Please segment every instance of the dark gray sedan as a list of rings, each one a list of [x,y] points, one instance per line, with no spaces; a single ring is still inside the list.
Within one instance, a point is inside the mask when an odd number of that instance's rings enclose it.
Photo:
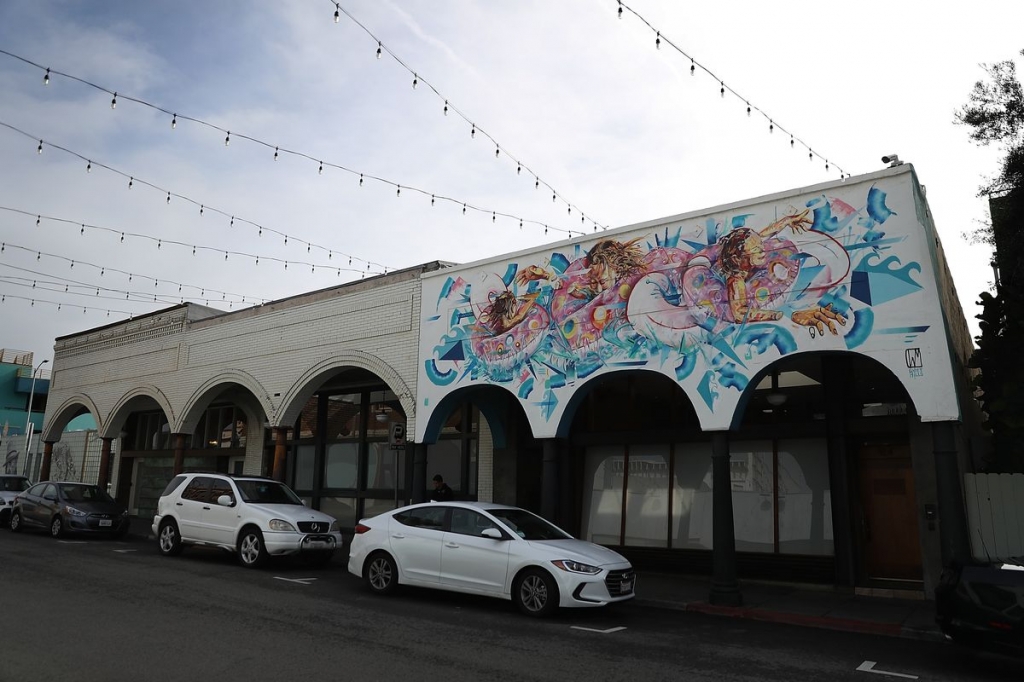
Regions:
[[[47,482],[37,484],[15,497],[9,523],[11,531],[18,532],[25,528],[46,528],[54,538],[70,533],[101,533],[121,537],[128,532],[130,522],[126,508],[111,497],[97,485],[69,482]]]

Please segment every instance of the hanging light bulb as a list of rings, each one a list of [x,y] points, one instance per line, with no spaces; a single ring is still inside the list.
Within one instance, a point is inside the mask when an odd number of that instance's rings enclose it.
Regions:
[[[286,260],[284,264],[284,269],[287,270],[288,268],[288,263]]]
[[[539,178],[535,176],[535,189],[539,189]]]
[[[795,147],[795,141],[793,136],[791,134],[791,138],[790,145],[791,143],[791,148]]]
[[[721,87],[720,88],[720,94],[723,99],[725,95],[725,91],[724,82],[720,82]]]
[[[87,161],[87,173],[91,173],[91,161]]]
[[[234,224],[234,216],[231,216],[229,227],[233,228]]]
[[[517,175],[520,175],[522,170],[521,163],[517,162]]]
[[[552,201],[555,202],[556,200],[556,196],[557,196],[554,192],[552,196]]]
[[[656,49],[660,49],[661,41],[660,36],[660,32],[657,32],[656,40],[655,45],[656,45]]]
[[[398,184],[396,191],[396,197],[400,197],[401,190],[401,186],[399,185]]]
[[[172,120],[171,125],[172,129],[175,129],[177,124],[176,115],[176,113],[172,115]]]
[[[492,211],[492,223],[496,222],[496,211]]]
[[[418,77],[414,72],[414,78],[412,84],[413,89],[416,89],[418,84]]]
[[[359,185],[360,187],[363,186],[363,175],[362,173],[360,174]]]
[[[379,61],[382,55],[382,44],[379,40],[378,45],[378,47],[376,53],[376,57]]]
[[[547,235],[548,233],[548,227],[545,223],[545,227],[544,234]]]
[[[462,211],[463,215],[467,214],[466,213],[466,204],[464,203]]]
[[[162,240],[158,239],[158,250],[160,250],[162,246]]]
[[[199,215],[202,216],[204,215],[204,205],[201,204]]]
[[[774,125],[773,121],[770,121],[770,123],[769,130],[770,134],[774,132]]]
[[[435,197],[433,194],[431,197],[431,206],[434,206],[435,204]]]
[[[748,101],[747,105],[747,109],[746,109],[748,117],[752,116],[751,115],[751,107]]]
[[[38,262],[41,258],[41,252],[37,252],[37,260]]]
[[[475,138],[475,134],[476,130],[475,128],[475,124],[472,124],[471,133],[471,137]]]
[[[171,200],[171,194],[168,190],[166,201],[167,204],[169,204]]]
[[[43,81],[44,85],[49,85],[50,81],[50,69],[48,68],[47,67],[44,77]]]
[[[520,230],[524,229],[523,228],[523,221],[521,217],[519,223]]]
[[[311,251],[311,246],[308,242],[307,244],[307,253],[310,253]]]
[[[691,57],[691,63],[690,72],[691,76],[695,76],[695,63],[693,59]]]
[[[255,260],[255,263],[258,267],[259,263],[259,257],[257,256]]]
[[[809,153],[808,155],[809,161],[813,161],[813,151],[809,149]]]
[[[41,220],[41,216],[38,216],[37,214],[36,227],[39,227],[40,225]]]
[[[828,171],[829,171],[829,163],[827,159],[826,158],[825,165],[825,170]]]
[[[320,160],[319,165],[320,163],[318,172],[321,176],[323,173],[323,162],[321,161]]]
[[[351,255],[348,259],[348,265],[352,266],[352,260]]]
[[[124,236],[125,236],[123,232],[122,231],[120,238],[120,242],[123,243],[124,241]]]
[[[192,253],[193,256],[197,255],[196,254],[196,248],[197,247],[193,246]]]
[[[496,147],[495,154],[496,159],[499,156],[500,152],[500,148]]]
[[[225,138],[225,146],[229,146],[230,142],[230,131],[228,131]]]
[[[117,94],[118,93],[114,92],[113,97],[111,101],[111,109],[116,109],[116,107],[117,101],[116,103]]]
[[[333,252],[331,251],[329,251],[329,260],[332,259],[333,255]]]
[[[130,180],[128,184],[128,188],[131,189],[132,189],[133,185],[133,177],[130,177]]]
[[[336,9],[334,15],[334,23],[339,23],[340,19],[340,6],[338,3],[334,3],[336,4]]]
[[[623,9],[621,0],[619,0],[618,15],[618,17],[621,21],[623,14]]]
[[[228,253],[226,250],[224,256],[225,261],[229,260],[228,259]]]
[[[39,143],[37,149],[37,154],[41,154],[43,150],[43,140],[41,139],[40,138]]]
[[[448,102],[449,101],[445,100],[444,109],[443,108],[443,113],[446,117],[448,114]]]
[[[287,245],[288,243],[288,236],[286,235],[284,235],[284,245]]]
[[[101,275],[102,277],[105,273],[105,268],[101,268]]]
[[[279,156],[279,148],[277,147],[275,147],[274,157],[274,161],[277,161]]]
[[[259,226],[258,236],[262,237],[262,226]]]

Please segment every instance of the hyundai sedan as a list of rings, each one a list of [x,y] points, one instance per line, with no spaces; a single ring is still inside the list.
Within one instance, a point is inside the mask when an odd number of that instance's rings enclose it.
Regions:
[[[537,515],[519,508],[482,502],[453,502],[411,505],[358,522],[350,549],[348,571],[364,580],[371,592],[386,595],[402,584],[511,599],[522,612],[531,616],[547,616],[559,607],[597,607],[634,598],[635,572],[627,559],[610,549],[575,538]]]
[[[111,534],[120,537],[128,532],[130,524],[127,509],[113,499],[97,485],[71,482],[53,482],[47,481],[36,484],[16,497],[11,511],[9,525],[11,530],[17,532],[30,527],[48,529],[53,537],[58,538],[67,533],[98,533]]]

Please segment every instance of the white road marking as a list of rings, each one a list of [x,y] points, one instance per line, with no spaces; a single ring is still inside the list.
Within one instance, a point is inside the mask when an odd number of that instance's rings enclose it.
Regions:
[[[856,670],[858,671],[884,675],[910,679],[918,679],[918,676],[893,672],[878,670],[873,669],[877,662],[865,660]]]
[[[602,634],[609,634],[624,630],[627,628],[622,626],[611,628],[606,630],[602,630],[577,626],[571,626],[571,629],[576,629],[584,631],[597,633]]]
[[[118,550],[113,550],[114,552],[121,553],[123,553],[134,552],[138,550],[132,549],[116,549]]]
[[[59,543],[64,544],[86,544],[85,541],[76,541],[62,540],[58,540]]]
[[[299,578],[295,579],[276,576],[275,575],[275,579],[307,585],[312,584],[310,583],[318,578],[313,577],[309,578]]]

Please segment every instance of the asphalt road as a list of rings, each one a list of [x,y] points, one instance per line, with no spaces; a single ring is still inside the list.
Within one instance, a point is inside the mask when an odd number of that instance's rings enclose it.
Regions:
[[[962,651],[950,645],[833,632],[673,611],[629,603],[606,609],[564,612],[540,622],[520,615],[509,602],[407,588],[388,598],[374,597],[338,562],[319,570],[283,559],[258,572],[242,569],[230,555],[214,550],[187,549],[177,558],[160,557],[154,541],[54,540],[45,534],[0,532],[0,682],[182,680],[209,682],[280,680],[568,680],[650,682],[657,680],[854,680],[878,682],[911,678],[879,675],[879,671],[915,676],[922,680],[1020,680],[1024,664],[1020,659]]]

